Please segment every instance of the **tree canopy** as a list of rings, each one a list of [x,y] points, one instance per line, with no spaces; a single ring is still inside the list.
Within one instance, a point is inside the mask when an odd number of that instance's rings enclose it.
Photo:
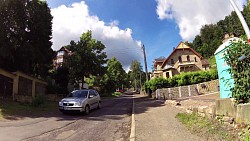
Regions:
[[[107,65],[107,73],[108,79],[110,79],[115,82],[114,84],[115,88],[122,88],[122,86],[125,82],[126,80],[126,73],[122,66],[122,64],[114,57],[112,57],[112,58],[108,60]]]
[[[222,44],[222,40],[224,39],[224,35],[227,33],[232,33],[236,35],[234,36],[240,36],[245,35],[245,33],[242,26],[240,21],[235,11],[232,11],[230,15],[226,16],[223,20],[221,20],[215,24],[204,25],[200,31],[200,34],[195,37],[193,41],[187,44],[194,49],[202,55],[202,56],[207,58],[213,55],[217,48]],[[245,6],[242,12],[242,13],[248,25],[250,25],[250,6],[249,4]]]
[[[52,59],[54,55],[54,52],[51,48],[52,43],[50,41],[52,33],[52,17],[50,11],[46,2],[37,0],[2,0],[0,3],[0,67],[10,71],[17,71],[17,70],[36,76],[43,77],[47,77],[48,71],[52,66]]]
[[[135,89],[140,88],[141,86],[140,84],[144,82],[145,82],[146,76],[145,78],[145,73],[143,73],[141,63],[135,60],[131,62],[130,70],[128,74],[129,75],[129,79],[132,85]],[[145,81],[142,81],[143,80]]]
[[[78,42],[72,41],[71,40],[70,45],[67,46],[73,53],[69,56],[68,61],[70,76],[75,82],[84,82],[84,78],[86,77],[90,77],[91,75],[95,75],[95,76],[104,74],[105,73],[105,69],[104,64],[107,62],[106,57],[107,57],[105,52],[102,51],[106,48],[105,47],[101,42],[96,40],[92,38],[92,34],[90,30],[87,32],[82,34],[79,41]]]

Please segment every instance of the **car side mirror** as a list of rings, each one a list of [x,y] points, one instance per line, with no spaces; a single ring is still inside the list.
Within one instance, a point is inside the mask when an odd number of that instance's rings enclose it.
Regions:
[[[89,98],[93,98],[94,96],[93,95],[89,95]]]

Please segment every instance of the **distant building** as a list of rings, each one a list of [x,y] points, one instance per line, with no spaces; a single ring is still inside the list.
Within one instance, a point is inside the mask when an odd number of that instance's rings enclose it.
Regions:
[[[204,70],[204,71],[209,69],[209,62],[205,59],[197,52],[193,49],[182,42],[179,43],[179,44],[173,51],[166,59],[162,58],[155,59],[154,64],[154,70],[153,70],[151,75],[151,79],[159,77],[168,78],[169,78],[177,74],[179,74],[182,72],[191,72],[195,71]]]
[[[58,67],[62,67],[64,63],[65,65],[67,58],[67,56],[68,56],[72,54],[72,52],[67,49],[68,48],[63,47],[61,48],[57,51],[57,52],[56,56],[53,61],[54,68],[57,69]]]

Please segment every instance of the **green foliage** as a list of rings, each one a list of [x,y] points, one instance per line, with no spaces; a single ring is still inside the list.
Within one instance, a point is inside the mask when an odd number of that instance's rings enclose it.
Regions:
[[[0,67],[5,69],[9,71],[15,71],[19,70],[25,73],[44,78],[48,75],[48,71],[52,65],[52,60],[55,53],[51,48],[52,43],[50,41],[52,33],[52,17],[50,13],[50,10],[46,2],[44,2],[37,0],[4,0],[0,2],[0,63]]]
[[[155,78],[145,83],[144,87],[145,89],[147,88],[152,90],[153,91],[160,88],[166,88],[180,86],[195,84],[204,82],[216,79],[218,79],[217,70],[212,70],[208,71],[202,71],[192,72],[182,73],[179,75],[175,75],[171,78],[166,79],[164,78]]]
[[[223,40],[225,33],[233,33],[237,36],[239,37],[240,36],[245,35],[245,33],[237,15],[234,11],[229,15],[224,18],[226,19],[221,20],[215,24],[204,25],[201,29],[200,32],[200,34],[195,37],[192,43],[188,43],[188,45],[198,52],[204,57],[209,58],[209,57],[214,55],[214,53],[216,50],[222,43],[221,41]],[[250,6],[249,4],[245,6],[242,13],[248,25],[250,25],[250,15],[249,17],[250,10]]]
[[[114,57],[112,57],[112,58],[108,60],[106,69],[107,67],[106,73],[102,76],[91,76],[85,80],[90,87],[99,87],[101,91],[101,93],[105,93],[110,94],[116,90],[117,88],[122,89],[120,88],[125,87],[127,80],[127,74],[123,68],[121,63]]]
[[[123,86],[125,82],[127,77],[126,75],[127,75],[124,69],[123,68],[121,63],[114,57],[112,57],[109,61],[108,59],[107,66],[107,79],[113,80],[111,81],[115,83],[114,84],[113,89],[115,90],[117,88],[122,88],[122,84]]]
[[[69,72],[68,68],[64,67],[59,67],[55,72],[54,76],[53,77],[55,80],[56,85],[60,85],[58,86],[63,87],[67,88],[69,80]]]
[[[242,132],[240,132],[240,137],[241,141],[250,141],[250,126],[249,124],[247,128],[242,130]]]
[[[112,95],[113,96],[118,97],[123,93],[119,92],[114,92]]]
[[[161,88],[165,88],[169,86],[169,82],[168,79],[165,79],[161,77],[157,78],[156,78],[146,82],[144,85],[145,89],[147,88],[153,90],[151,91],[155,91],[157,89]]]
[[[215,56],[210,56],[208,59],[209,64],[210,62],[210,69],[217,69],[216,65],[216,61]]]
[[[45,97],[41,95],[38,95],[33,99],[32,104],[34,107],[40,107],[45,104],[46,100],[46,98]]]
[[[134,87],[136,89],[140,88],[141,87],[140,83],[141,84],[143,85],[146,80],[146,76],[145,72],[142,71],[142,67],[140,63],[141,62],[139,62],[135,60],[133,62],[132,60],[130,67],[130,71],[128,73],[128,77],[130,78],[128,78],[133,88]]]
[[[71,41],[67,48],[68,48],[74,53],[68,57],[68,61],[70,76],[72,80],[75,80],[75,82],[83,82],[82,85],[84,82],[84,78],[92,75],[96,76],[105,74],[105,67],[103,66],[106,62],[106,53],[102,51],[106,48],[105,47],[101,42],[96,40],[92,38],[92,34],[91,31],[86,32],[88,33],[83,33],[78,42]]]
[[[235,84],[231,91],[232,91],[232,95],[236,100],[237,102],[241,102],[246,103],[244,102],[249,102],[250,98],[250,59],[248,58],[250,54],[250,45],[245,41],[240,40],[236,42],[232,42],[229,49],[227,51],[224,56],[225,60],[231,67],[232,68],[228,70],[229,72],[233,76]],[[243,56],[246,56],[246,58],[242,60],[238,59]]]

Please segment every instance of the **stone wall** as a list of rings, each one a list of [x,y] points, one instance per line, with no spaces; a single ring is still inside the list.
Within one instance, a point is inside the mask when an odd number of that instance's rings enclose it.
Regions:
[[[196,113],[202,116],[210,118],[215,118],[225,123],[228,123],[236,127],[243,124],[249,124],[250,122],[250,103],[243,104],[239,104],[237,105],[232,98],[225,98],[227,99],[222,99],[216,100],[216,106],[208,107],[210,106],[194,107],[190,107],[187,109],[187,113]]]
[[[199,95],[213,92],[217,92],[219,89],[218,90],[219,83],[218,79],[216,80],[214,80],[197,84],[196,84],[185,86],[176,87],[170,88],[157,89],[156,92],[156,98],[159,99],[173,99],[184,98],[186,97]]]

